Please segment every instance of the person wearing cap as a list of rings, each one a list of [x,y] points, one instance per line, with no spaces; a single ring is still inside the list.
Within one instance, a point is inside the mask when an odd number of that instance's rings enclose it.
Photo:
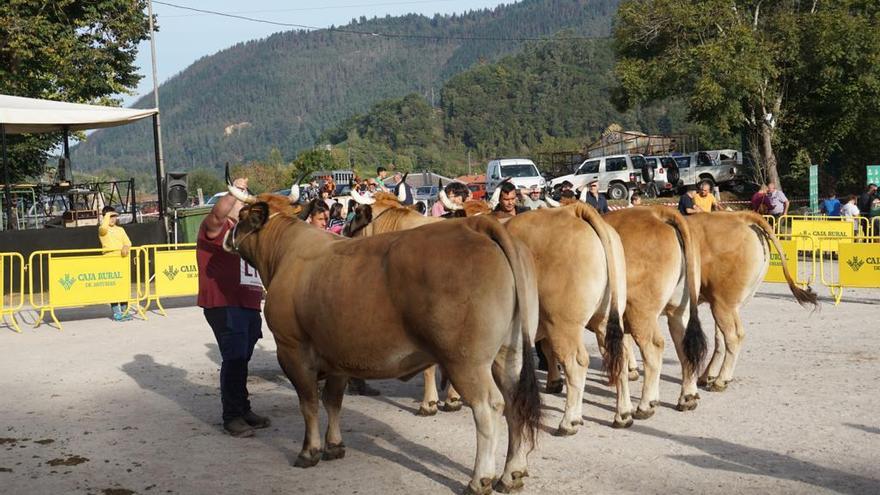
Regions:
[[[117,256],[128,257],[131,247],[131,242],[124,229],[118,225],[118,214],[114,208],[108,205],[103,208],[98,231],[99,235],[99,240],[106,256]],[[128,312],[127,302],[111,303],[114,321],[127,321],[133,319]]]
[[[601,214],[605,214],[609,212],[607,200],[604,194],[599,192],[599,185],[598,181],[590,181],[587,186],[586,202],[592,206]]]

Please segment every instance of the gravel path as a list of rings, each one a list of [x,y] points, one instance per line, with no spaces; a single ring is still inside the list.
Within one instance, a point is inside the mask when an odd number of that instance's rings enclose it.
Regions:
[[[274,425],[251,439],[234,439],[222,433],[219,416],[218,351],[198,307],[171,308],[167,318],[151,314],[148,320],[114,324],[100,312],[61,312],[64,332],[43,326],[20,335],[3,329],[0,338],[0,493],[186,494],[247,493],[325,493],[360,494],[461,492],[471,472],[476,439],[469,409],[428,418],[415,417],[422,380],[375,382],[381,397],[345,397],[343,422],[347,457],[305,470],[291,467],[304,433],[296,395],[276,364],[273,339],[267,328],[252,360],[250,388],[255,411],[270,415]],[[689,414],[675,411],[680,371],[668,337],[661,386],[662,406],[654,417],[622,432],[609,428],[614,398],[602,379],[594,338],[587,339],[592,361],[586,389],[585,425],[575,437],[557,438],[544,433],[534,454],[524,493],[880,493],[880,426],[877,384],[880,379],[880,358],[877,325],[880,291],[849,291],[839,308],[824,300],[821,311],[813,314],[799,308],[780,286],[765,284],[743,313],[747,336],[734,383],[723,393],[702,392],[701,406]],[[545,431],[554,430],[561,416],[564,397],[544,395]],[[700,307],[705,329],[712,327],[708,308]],[[637,401],[641,387],[634,386],[633,399]],[[504,452],[498,450],[499,474]]]

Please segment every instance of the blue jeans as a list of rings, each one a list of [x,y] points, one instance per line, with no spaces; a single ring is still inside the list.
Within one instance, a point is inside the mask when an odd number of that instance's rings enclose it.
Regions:
[[[222,359],[220,377],[221,399],[224,422],[240,417],[251,410],[247,387],[248,363],[252,356],[256,342],[262,337],[261,328],[262,322],[259,310],[248,309],[236,307],[222,307],[203,310],[206,319],[213,331],[218,344]]]

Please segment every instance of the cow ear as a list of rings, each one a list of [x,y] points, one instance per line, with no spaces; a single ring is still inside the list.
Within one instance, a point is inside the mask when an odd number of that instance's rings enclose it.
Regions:
[[[258,202],[250,206],[247,216],[245,220],[250,227],[254,230],[261,229],[268,219],[270,214],[269,211],[269,205],[265,202]]]

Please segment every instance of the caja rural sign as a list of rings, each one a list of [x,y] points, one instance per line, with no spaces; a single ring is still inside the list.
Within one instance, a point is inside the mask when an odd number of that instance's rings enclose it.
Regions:
[[[185,250],[156,251],[154,260],[156,293],[161,297],[171,296],[192,295],[198,293],[198,269],[195,250],[189,249]]]
[[[782,267],[782,262],[781,257],[775,249],[770,248],[770,260],[767,272],[764,278],[765,282],[785,283],[786,281]],[[798,275],[797,268],[798,255],[795,240],[780,240],[780,244],[786,259],[786,266],[791,274],[796,280]]]
[[[55,307],[72,306],[129,301],[131,293],[130,257],[113,256],[87,256],[51,258],[48,263],[49,293],[51,304]]]
[[[845,287],[852,287],[871,288],[880,287],[880,245],[874,244],[841,244],[839,254],[839,283]]]
[[[820,246],[823,251],[837,251],[840,244],[851,243],[854,235],[854,222],[850,219],[844,220],[791,220],[791,233],[797,240],[797,251],[819,250]],[[806,237],[812,237],[820,240],[812,246]]]

